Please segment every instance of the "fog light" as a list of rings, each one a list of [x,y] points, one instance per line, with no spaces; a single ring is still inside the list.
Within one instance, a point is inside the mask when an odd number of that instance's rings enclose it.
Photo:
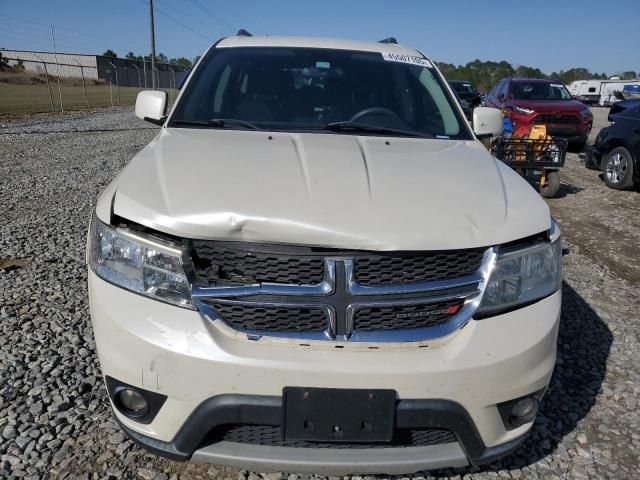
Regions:
[[[514,404],[511,409],[509,421],[514,427],[522,425],[531,421],[535,416],[538,410],[539,401],[532,397],[528,397],[521,399]]]
[[[125,388],[118,392],[117,399],[118,405],[125,415],[132,417],[140,417],[146,415],[149,409],[149,405],[146,399],[139,393],[134,390]]]
[[[105,376],[107,390],[113,406],[119,413],[142,424],[147,424],[151,423],[167,399],[167,396],[162,394],[124,383],[109,376]]]

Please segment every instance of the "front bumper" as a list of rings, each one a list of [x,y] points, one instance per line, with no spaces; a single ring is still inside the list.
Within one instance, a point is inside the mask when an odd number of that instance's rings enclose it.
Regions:
[[[599,170],[601,167],[601,161],[602,155],[600,151],[593,145],[587,145],[585,148],[585,166],[590,169],[595,169]]]
[[[586,128],[585,126],[581,125],[574,126],[560,125],[547,125],[547,133],[550,135],[565,138],[571,143],[583,143],[587,141],[591,127]]]
[[[521,436],[504,444],[493,447],[485,447],[467,412],[459,405],[445,400],[400,400],[397,407],[396,424],[403,428],[415,425],[427,425],[453,429],[459,441],[444,444],[418,447],[358,449],[295,448],[249,444],[222,441],[193,450],[199,439],[199,433],[221,424],[238,422],[279,424],[283,418],[282,399],[278,397],[238,395],[222,395],[203,402],[192,414],[187,422],[171,442],[162,442],[143,435],[121,424],[125,432],[139,445],[155,453],[176,460],[190,459],[197,463],[210,463],[239,467],[259,472],[280,471],[304,472],[330,475],[356,473],[377,473],[394,474],[411,473],[421,470],[484,464],[506,455],[518,447],[526,437]]]
[[[577,123],[539,123],[534,120],[539,115],[537,112],[528,116],[512,114],[511,118],[514,130],[527,131],[532,127],[538,125],[545,125],[548,134],[552,136],[565,138],[571,143],[582,143],[586,142],[591,131],[594,118],[584,117]]]
[[[495,404],[543,390],[550,380],[555,362],[556,342],[560,308],[560,293],[515,311],[482,320],[472,320],[462,329],[444,339],[426,344],[357,344],[263,339],[254,342],[223,328],[197,312],[167,305],[126,291],[103,281],[89,271],[89,289],[94,333],[103,374],[140,388],[159,393],[168,397],[153,420],[143,425],[114,410],[117,419],[133,439],[158,453],[178,459],[192,459],[255,469],[324,472],[361,472],[408,473],[417,470],[489,461],[515,447],[530,428],[532,422],[508,431]],[[200,416],[199,411],[208,411],[206,406],[224,399],[227,411],[236,409],[240,423],[281,422],[278,404],[285,386],[300,386],[326,388],[369,388],[394,389],[399,396],[397,423],[406,415],[422,425],[440,422],[455,433],[458,441],[452,444],[388,449],[323,450],[219,443],[208,445],[202,443],[213,424],[214,415]],[[243,402],[246,398],[271,401],[276,414],[260,411],[253,420]],[[402,410],[423,412],[412,416]]]

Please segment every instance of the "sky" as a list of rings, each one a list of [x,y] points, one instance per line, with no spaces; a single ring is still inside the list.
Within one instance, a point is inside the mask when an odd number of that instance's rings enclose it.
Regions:
[[[537,67],[547,73],[575,67],[584,67],[611,75],[629,70],[640,71],[640,0],[535,0],[529,1],[475,0],[324,0],[320,1],[288,0],[154,0],[156,24],[156,53],[162,52],[170,58],[183,56],[193,59],[218,38],[234,34],[242,27],[254,34],[329,36],[375,41],[393,35],[401,44],[418,49],[436,61],[464,64],[477,58],[484,60],[507,60],[515,66],[522,65]],[[0,0],[0,48],[52,51],[51,25],[59,52],[99,54],[110,48],[123,57],[128,51],[149,54],[148,0]]]

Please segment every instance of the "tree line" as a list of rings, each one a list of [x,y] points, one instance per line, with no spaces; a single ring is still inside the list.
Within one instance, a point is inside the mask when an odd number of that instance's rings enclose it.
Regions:
[[[501,79],[510,77],[551,79],[558,80],[567,85],[576,80],[599,79],[609,79],[608,75],[604,73],[591,72],[588,68],[580,67],[546,74],[539,69],[522,65],[515,67],[507,61],[482,61],[477,59],[464,65],[456,65],[442,62],[438,63],[438,67],[447,79],[456,80],[468,80],[481,92],[487,92]],[[623,79],[631,80],[637,78],[638,74],[634,71],[628,71],[618,74]]]
[[[165,63],[173,65],[181,66],[187,68],[192,66],[191,60],[185,57],[173,58],[168,58],[164,53],[158,53],[155,58],[156,62],[161,63]],[[135,53],[131,51],[126,54],[124,58],[126,59],[151,62],[151,55],[142,56],[134,54]],[[114,58],[118,58],[118,56],[113,50],[109,49],[104,52],[102,56]]]
[[[456,80],[466,80],[471,82],[475,88],[482,92],[487,92],[501,79],[510,77],[531,78],[545,78],[558,80],[567,85],[576,80],[601,79],[609,79],[608,75],[604,73],[591,72],[588,68],[580,67],[547,74],[536,68],[522,65],[514,67],[511,63],[503,60],[499,62],[491,61],[482,61],[477,59],[464,65],[456,65],[439,61],[438,67],[447,79]],[[155,56],[157,62],[182,66],[187,68],[192,65],[192,61],[185,57],[169,58],[161,53]],[[137,55],[130,51],[126,54],[125,59],[151,61],[150,55],[143,56]],[[625,71],[618,75],[623,79],[629,80],[634,79],[639,75],[634,71]],[[117,58],[117,54],[109,49],[102,56]]]

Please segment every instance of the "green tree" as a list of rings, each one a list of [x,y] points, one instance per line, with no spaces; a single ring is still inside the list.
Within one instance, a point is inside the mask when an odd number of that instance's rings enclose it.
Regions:
[[[109,49],[108,50],[104,52],[102,56],[106,57],[117,58],[117,55],[113,50]]]
[[[131,51],[129,51],[126,55],[125,57],[126,59],[135,60],[139,58]]]
[[[524,66],[520,66],[516,68],[515,75],[522,78],[534,78],[538,79],[543,78],[548,78],[539,68],[535,68]]]
[[[160,63],[168,63],[168,58],[165,54],[161,53],[159,53],[156,57],[156,61]]]
[[[10,67],[8,62],[6,58],[4,57],[3,56],[1,52],[0,53],[0,71],[5,71],[10,70],[11,67]]]
[[[633,80],[637,78],[638,74],[634,71],[626,71],[620,76],[625,80]]]
[[[178,58],[173,58],[169,60],[169,63],[173,65],[181,66],[182,67],[189,68],[192,64],[190,60],[184,57],[180,57]]]
[[[23,60],[19,60],[13,65],[9,65],[9,60],[0,53],[0,71],[4,71],[18,73],[24,72],[25,68]]]
[[[12,71],[18,73],[24,72],[25,71],[25,67],[23,61],[24,60],[19,59],[16,64],[11,67]]]

